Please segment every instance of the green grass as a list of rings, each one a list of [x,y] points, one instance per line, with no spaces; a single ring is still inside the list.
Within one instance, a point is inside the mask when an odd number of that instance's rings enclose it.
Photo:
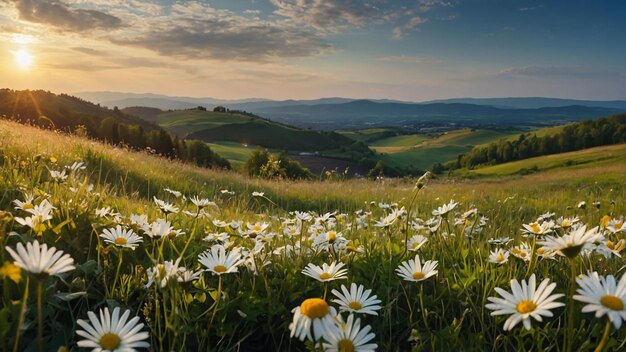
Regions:
[[[592,166],[582,164],[576,169],[552,168],[536,174],[473,180],[459,179],[433,179],[416,193],[415,180],[269,181],[248,178],[236,173],[203,169],[140,152],[132,152],[88,140],[0,121],[0,212],[0,230],[0,263],[13,261],[5,248],[36,239],[71,255],[77,267],[62,278],[50,277],[43,282],[42,309],[38,308],[36,277],[31,275],[28,293],[24,271],[18,284],[4,274],[0,278],[0,350],[11,350],[20,336],[18,350],[36,350],[38,314],[41,310],[44,350],[77,349],[76,319],[86,319],[89,311],[120,306],[146,326],[152,350],[275,351],[313,351],[318,344],[306,344],[289,336],[293,310],[307,298],[323,298],[334,307],[332,290],[354,283],[363,285],[382,301],[378,315],[360,315],[361,326],[370,325],[379,351],[446,351],[525,350],[560,351],[566,342],[579,351],[594,351],[602,334],[604,320],[582,311],[583,305],[567,298],[573,286],[570,277],[570,263],[565,258],[541,259],[534,255],[531,263],[512,257],[502,267],[488,262],[489,251],[494,249],[487,239],[508,236],[514,240],[505,249],[534,240],[522,236],[520,228],[549,210],[559,216],[577,217],[591,229],[607,214],[618,219],[626,214],[626,162],[621,158]],[[485,306],[489,297],[497,297],[496,286],[510,292],[510,279],[525,280],[533,274],[553,281],[565,307],[555,309],[541,323],[533,319],[529,332],[519,324],[509,332],[502,329],[506,316],[496,317]],[[205,271],[194,283],[167,282],[166,287],[148,286],[148,271],[166,260],[176,261],[189,270],[203,269],[197,258],[214,244],[202,240],[208,233],[227,232],[233,248],[246,252],[249,265],[239,265],[237,272],[219,276]],[[307,249],[314,248],[307,234],[317,232],[311,220],[295,227],[307,236],[285,237],[282,231],[293,222],[293,210],[316,211],[313,215],[336,210],[335,221],[319,221],[319,234],[332,230],[344,237],[363,253],[346,252],[339,248],[302,250],[288,257],[279,248],[297,244]],[[396,202],[413,216],[426,221],[433,210],[452,199],[460,204],[441,220],[439,227],[427,231],[405,226],[415,219],[402,217],[386,229],[371,226],[389,213],[378,202]],[[14,209],[13,201],[32,193],[37,205],[45,198],[56,206],[40,235],[10,218],[28,216],[27,212]],[[185,232],[177,237],[151,238],[129,223],[130,214],[146,214],[150,222],[167,216],[173,228]],[[403,281],[395,272],[396,267],[419,254],[422,261],[438,261],[437,275],[420,282]],[[623,259],[592,254],[575,261],[575,275],[591,271],[622,276]],[[144,239],[136,250],[120,249],[104,242],[99,235],[121,223]],[[345,264],[347,278],[323,283],[301,273],[309,263],[320,265],[336,261]],[[218,206],[205,208],[209,216],[195,219],[198,209],[190,202],[167,193],[165,187],[212,200]],[[257,222],[268,224],[268,230],[253,237],[231,228],[217,228],[214,220],[242,221],[245,228]],[[57,170],[77,160],[85,161],[88,169],[74,173],[63,182],[53,182],[48,169]],[[165,215],[153,204],[153,195],[189,212]],[[429,239],[418,252],[407,252],[403,241],[417,233]],[[607,344],[611,350],[622,350],[626,340],[626,328],[612,333]],[[120,219],[96,217],[96,210],[109,206],[122,215]],[[478,215],[456,222],[465,213],[475,207]],[[570,339],[566,326],[571,318],[574,326]],[[264,191],[264,197],[251,197],[251,191]],[[476,226],[480,216],[487,217],[485,226]],[[236,192],[233,196],[221,193],[223,187]],[[605,233],[615,243],[621,235]],[[587,201],[587,208],[577,208],[579,201]],[[360,219],[355,210],[369,211]]]
[[[405,167],[410,166],[424,170],[429,169],[433,164],[438,162],[443,163],[447,161],[456,159],[458,155],[466,152],[470,150],[476,145],[499,139],[508,134],[507,132],[492,130],[484,130],[462,129],[444,133],[435,138],[420,140],[423,135],[413,135],[413,141],[420,142],[413,146],[405,145],[412,140],[409,135],[404,139],[391,139],[390,143],[398,143],[406,142],[404,146],[391,146],[377,147],[376,149],[381,152],[388,152],[382,158],[389,166],[396,167]]]
[[[260,147],[252,145],[245,145],[240,143],[230,142],[217,142],[213,143],[208,143],[212,150],[216,152],[223,157],[229,160],[232,166],[237,169],[241,168],[249,158],[253,151]]]
[[[365,143],[370,143],[374,141],[394,135],[402,131],[402,129],[396,128],[371,128],[369,129],[365,129],[350,131],[339,131],[337,132],[352,139],[357,141],[361,141]]]
[[[422,134],[413,134],[409,135],[404,135],[386,138],[374,141],[369,146],[376,147],[403,147],[414,146],[419,144],[431,138],[430,136]]]
[[[201,131],[208,128],[215,128],[223,125],[232,124],[241,124],[255,120],[251,117],[237,114],[215,112],[211,111],[191,110],[178,110],[180,111],[167,112],[160,114],[155,121],[159,125],[169,131],[182,137],[195,132]]]
[[[542,156],[490,166],[481,167],[471,170],[458,170],[459,174],[471,176],[498,176],[537,172],[539,171],[559,168],[574,169],[582,167],[601,167],[605,165],[626,163],[626,143],[621,145],[605,146],[586,149],[578,151]]]

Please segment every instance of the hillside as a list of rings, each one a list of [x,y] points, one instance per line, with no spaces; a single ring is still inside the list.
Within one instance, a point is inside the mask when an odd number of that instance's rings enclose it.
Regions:
[[[118,110],[112,110],[66,94],[56,94],[41,90],[26,90],[22,91],[6,89],[0,89],[0,115],[23,121],[29,120],[36,123],[41,120],[40,116],[44,116],[52,122],[56,128],[72,128],[81,124],[96,130],[98,125],[106,118],[110,118],[119,123],[139,125],[148,130],[159,128],[154,124],[132,115],[126,114]]]
[[[55,94],[41,90],[33,91],[16,91],[3,88],[0,92],[0,118],[17,121],[23,124],[32,124],[45,128],[84,135],[99,140],[137,150],[149,150],[154,153],[182,160],[191,161],[201,166],[212,167],[230,167],[229,163],[214,152],[203,143],[195,141],[183,141],[173,136],[153,122],[145,120],[117,109],[111,110],[75,97],[64,94]]]
[[[299,151],[322,151],[348,147],[353,143],[351,139],[333,132],[322,132],[298,128],[271,121],[251,114],[236,111],[228,112],[219,112],[196,109],[168,111],[159,111],[152,108],[133,108],[122,109],[127,112],[137,114],[150,121],[155,123],[181,138],[201,140],[207,142],[233,142],[245,145],[254,145],[282,150]]]
[[[566,125],[559,128],[554,128],[533,133],[519,134],[516,139],[502,139],[489,144],[476,147],[461,156],[450,166],[454,168],[471,168],[481,165],[492,165],[539,156],[580,150],[599,146],[626,143],[626,114],[622,114],[590,120],[586,120]]]
[[[620,145],[603,146],[585,149],[578,151],[534,157],[522,160],[514,161],[491,166],[485,166],[472,169],[465,169],[455,170],[453,175],[465,177],[485,176],[492,177],[529,174],[555,169],[564,170],[573,170],[592,167],[601,168],[608,165],[626,165],[626,144],[618,144]]]

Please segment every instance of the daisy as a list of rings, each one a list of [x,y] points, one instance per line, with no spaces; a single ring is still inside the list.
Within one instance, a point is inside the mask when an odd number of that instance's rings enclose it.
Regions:
[[[252,196],[255,197],[264,197],[264,192],[260,192],[254,191],[256,192],[252,192]]]
[[[144,225],[142,229],[146,235],[152,238],[159,237],[167,237],[173,238],[185,233],[180,230],[176,230],[172,227],[170,222],[164,219],[158,219],[150,224]]]
[[[345,351],[364,352],[374,352],[378,346],[374,343],[369,343],[375,338],[375,334],[370,332],[372,328],[368,325],[361,329],[359,317],[355,320],[352,314],[348,316],[346,323],[337,323],[337,329],[331,330],[326,338],[328,342],[323,343],[324,352],[341,352]]]
[[[45,277],[49,275],[58,275],[75,269],[74,265],[74,261],[69,254],[63,254],[63,252],[53,247],[48,248],[47,244],[40,245],[36,239],[34,242],[26,244],[25,248],[22,243],[18,243],[16,248],[17,252],[9,247],[5,247],[8,253],[13,257],[15,265],[29,272],[38,276]]]
[[[552,227],[553,223],[551,222],[543,222],[540,224],[536,222],[532,222],[534,223],[526,224],[522,224],[523,228],[522,229],[522,233],[532,236],[538,236],[543,235],[547,233],[552,232]]]
[[[173,213],[175,214],[179,212],[179,208],[178,208],[173,205],[162,200],[160,200],[155,197],[153,197],[153,199],[156,205],[160,208],[163,213],[168,214]]]
[[[411,237],[407,243],[407,246],[408,250],[412,251],[416,251],[420,249],[428,240],[425,236],[421,235],[416,235],[412,237]]]
[[[50,170],[49,171],[50,175],[54,182],[59,182],[59,183],[64,181],[67,179],[68,175],[67,175],[65,170],[60,171]]]
[[[133,230],[125,230],[119,225],[116,226],[118,227],[109,229],[104,229],[102,234],[99,236],[104,239],[104,242],[112,244],[119,247],[130,248],[133,250],[144,240],[136,234]]]
[[[531,324],[531,317],[542,323],[542,317],[553,317],[552,309],[566,305],[560,302],[555,302],[555,300],[565,295],[557,294],[550,295],[556,286],[556,283],[550,283],[550,279],[546,278],[536,288],[536,282],[535,273],[529,279],[528,283],[522,279],[521,284],[515,279],[511,280],[511,284],[512,292],[510,293],[498,287],[495,288],[502,298],[494,297],[487,298],[491,303],[487,304],[486,308],[492,310],[491,316],[512,314],[505,322],[504,329],[506,331],[510,330],[522,320],[525,330],[530,330]]]
[[[624,226],[624,219],[622,218],[619,219],[615,218],[616,219],[611,219],[608,223],[606,227],[607,230],[611,233],[626,232],[626,226]]]
[[[290,332],[290,337],[296,337],[302,341],[307,338],[311,341],[318,341],[320,338],[328,336],[330,332],[337,328],[334,326],[337,313],[334,307],[330,307],[324,299],[316,298],[310,298],[305,300],[297,307],[292,310],[294,314],[292,322],[289,326]]]
[[[177,279],[179,274],[179,264],[181,259],[179,257],[175,262],[170,260],[157,264],[153,267],[147,269],[148,283],[146,284],[146,288],[151,287],[153,283],[158,282],[160,287],[163,288],[167,286],[168,282],[174,279]]]
[[[129,320],[130,310],[126,310],[120,318],[120,308],[116,307],[111,315],[109,309],[106,307],[100,310],[99,317],[92,311],[88,312],[89,321],[78,319],[77,324],[85,330],[77,330],[76,334],[86,339],[77,342],[78,347],[91,348],[93,352],[108,351],[134,351],[138,348],[149,348],[150,344],[146,341],[149,337],[149,333],[145,331],[140,332],[144,325],[143,323],[139,323],[140,318],[136,316]]]
[[[294,215],[296,220],[303,222],[310,221],[312,220],[312,216],[310,213],[306,212],[294,211],[293,214]]]
[[[241,254],[237,248],[227,254],[224,246],[218,244],[213,246],[208,250],[200,254],[198,260],[201,264],[207,268],[207,270],[217,275],[236,272],[238,271],[238,266],[242,264],[244,260],[241,258]]]
[[[459,203],[452,200],[449,203],[437,208],[437,209],[432,211],[432,215],[434,216],[438,216],[442,217],[447,214],[451,211],[454,210]]]
[[[310,262],[302,272],[302,273],[315,279],[319,281],[324,282],[347,278],[347,269],[342,269],[345,265],[342,263],[336,263],[334,260],[330,265],[323,263],[321,267],[315,265]]]
[[[500,248],[494,251],[490,251],[490,254],[488,259],[490,263],[500,264],[500,265],[505,263],[508,262],[509,255],[509,251],[504,250]]]
[[[626,246],[626,240],[622,239],[615,243],[610,240],[602,243],[595,249],[607,258],[608,258],[612,255],[617,255],[615,256],[621,257],[621,253]]]
[[[437,274],[438,272],[436,268],[439,262],[430,260],[423,263],[421,263],[419,255],[416,255],[415,259],[406,261],[400,264],[396,271],[400,277],[407,281],[417,282],[425,280]]]
[[[330,292],[337,298],[331,301],[340,305],[340,311],[345,311],[353,313],[361,313],[365,314],[378,315],[376,311],[381,309],[380,302],[375,295],[370,296],[372,290],[370,289],[365,290],[363,285],[358,286],[354,283],[352,283],[349,291],[345,285],[341,285],[341,292],[334,289]]]
[[[582,275],[582,278],[577,278],[577,282],[580,287],[577,291],[578,295],[574,295],[574,299],[588,304],[582,308],[582,312],[595,312],[596,319],[607,314],[609,320],[613,323],[616,329],[620,328],[622,324],[622,320],[626,320],[626,275],[622,275],[618,283],[613,275],[605,276],[599,276],[597,272],[593,272],[587,275]]]
[[[208,233],[206,237],[203,238],[204,241],[211,242],[221,242],[223,243],[229,240],[229,235],[225,232],[216,232],[214,233]]]
[[[19,210],[25,210],[34,208],[34,197],[31,195],[27,195],[25,200],[23,202],[17,199],[13,201],[14,207],[14,209]]]
[[[572,226],[580,221],[580,219],[576,216],[577,217],[569,218],[561,217],[556,221],[556,225],[559,227],[566,229],[570,228]]]
[[[178,191],[167,188],[164,188],[164,192],[165,191],[175,196],[176,198],[180,198],[182,195],[182,193]]]
[[[491,238],[487,241],[489,244],[496,245],[505,245],[512,241],[513,239],[509,237],[503,237],[501,238]]]
[[[196,196],[190,198],[190,201],[200,209],[202,209],[208,206],[213,206],[217,207],[217,204],[214,202],[207,200],[209,199],[203,198],[201,199]]]
[[[519,259],[523,260],[524,261],[530,261],[530,257],[531,255],[530,250],[530,246],[525,242],[524,242],[519,245],[512,248],[511,247],[510,253],[512,254]]]
[[[595,227],[589,230],[586,229],[586,225],[583,225],[571,230],[569,233],[560,237],[551,236],[547,236],[544,241],[539,241],[538,243],[544,246],[549,250],[555,250],[560,254],[572,259],[579,254],[585,244],[595,242],[601,235],[598,231],[598,227]]]
[[[84,162],[80,161],[78,162],[74,162],[73,164],[68,166],[67,164],[65,167],[67,169],[71,171],[69,172],[76,172],[80,170],[85,170],[86,168],[86,166]]]

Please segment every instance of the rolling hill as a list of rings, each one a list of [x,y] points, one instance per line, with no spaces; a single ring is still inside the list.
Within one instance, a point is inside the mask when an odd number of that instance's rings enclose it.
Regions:
[[[348,137],[332,132],[322,132],[298,128],[271,121],[251,114],[236,111],[228,112],[219,112],[196,109],[169,111],[163,111],[152,108],[143,108],[133,107],[122,110],[142,117],[160,126],[182,138],[201,140],[207,142],[233,142],[245,145],[254,145],[276,149],[294,151],[307,151],[312,152],[336,149],[351,146],[355,142]]]

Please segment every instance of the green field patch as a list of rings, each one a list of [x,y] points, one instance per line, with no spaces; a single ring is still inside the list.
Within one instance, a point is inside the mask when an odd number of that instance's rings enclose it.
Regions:
[[[575,168],[597,166],[612,164],[621,164],[626,163],[626,144],[605,146],[586,149],[579,151],[542,156],[490,166],[483,167],[472,170],[459,170],[459,174],[479,176],[499,176],[532,173],[544,170],[560,168]]]

